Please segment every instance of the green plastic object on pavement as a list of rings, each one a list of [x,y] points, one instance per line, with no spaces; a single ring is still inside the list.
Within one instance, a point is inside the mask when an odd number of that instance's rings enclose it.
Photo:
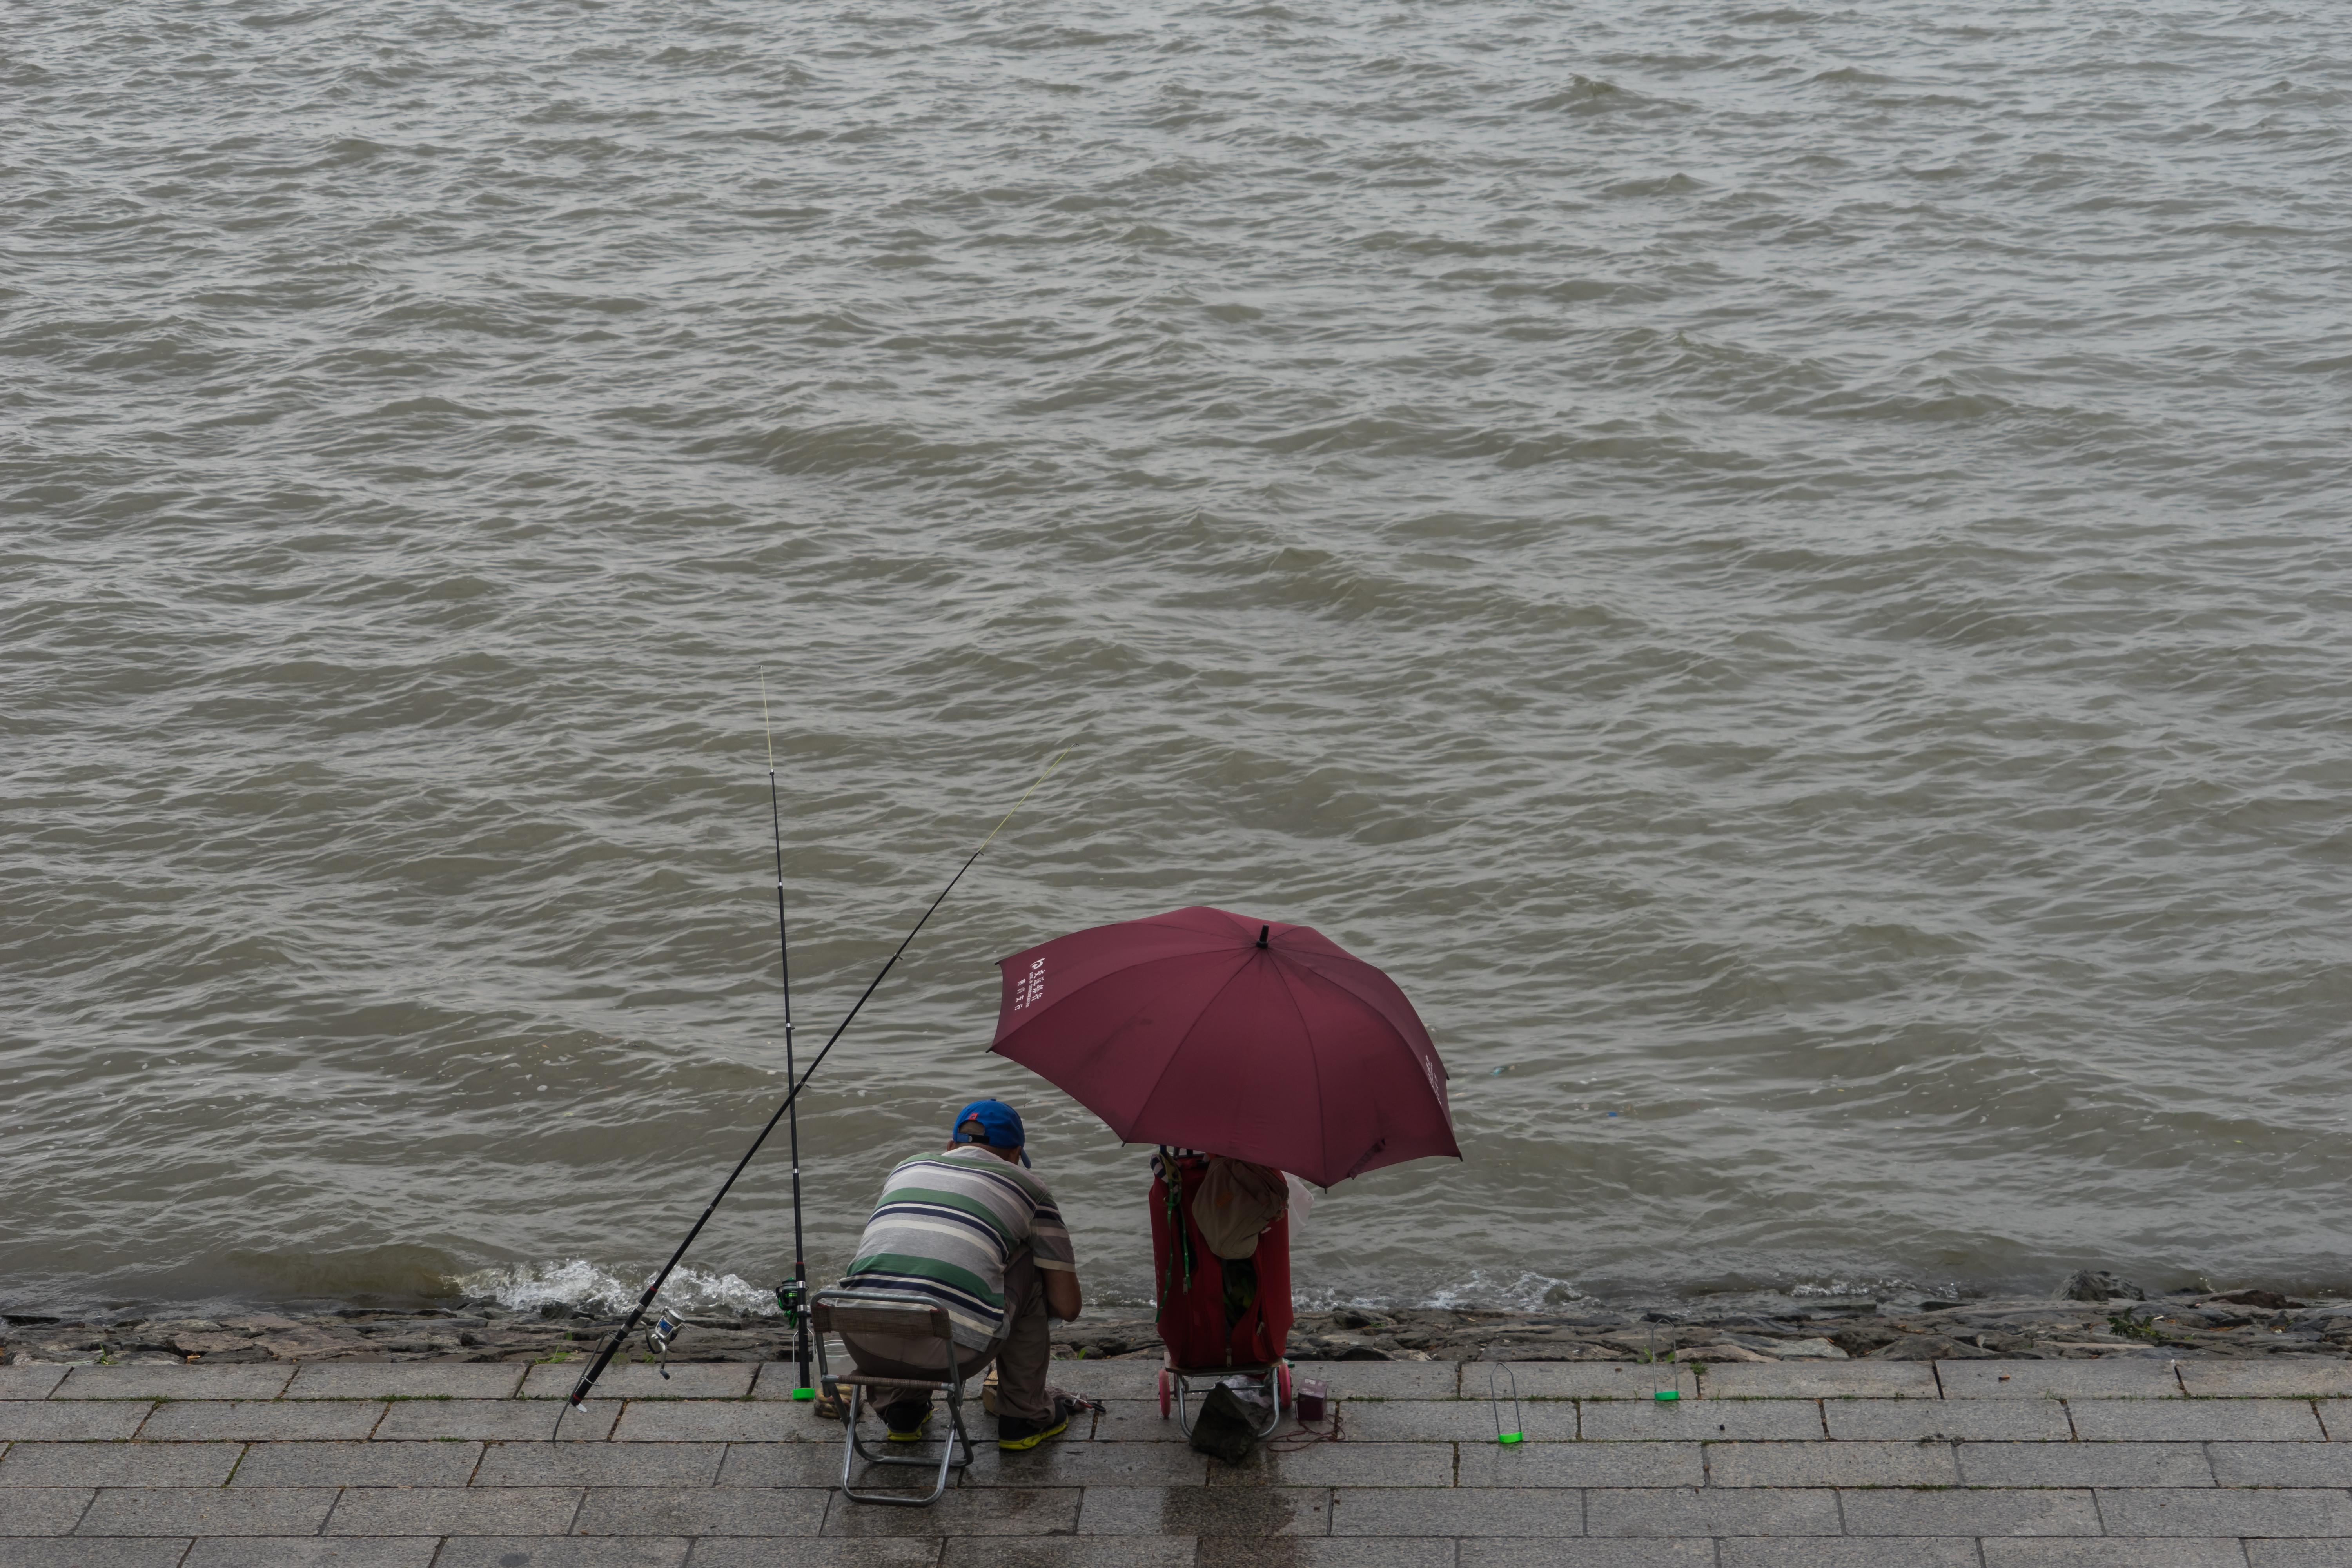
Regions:
[[[1504,1446],[1514,1446],[1523,1441],[1523,1421],[1516,1383],[1516,1373],[1509,1364],[1495,1356],[1495,1347],[1490,1345],[1481,1353],[1487,1362],[1489,1372],[1489,1400],[1495,1421],[1497,1444]],[[1501,1413],[1501,1392],[1496,1380],[1496,1373],[1498,1367],[1508,1380],[1508,1392],[1513,1412],[1510,1430],[1505,1430]]]

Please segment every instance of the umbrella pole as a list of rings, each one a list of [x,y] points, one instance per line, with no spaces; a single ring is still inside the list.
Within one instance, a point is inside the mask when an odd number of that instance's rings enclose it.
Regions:
[[[793,1394],[794,1400],[813,1400],[810,1331],[805,1311],[807,1291],[801,1160],[797,1132],[797,1104],[787,1110],[793,1258],[791,1278],[776,1290],[778,1302],[793,1330],[797,1377]],[[781,842],[780,805],[771,721],[763,670],[761,679],[763,727],[767,742],[782,985],[787,1083],[795,1080],[794,1035],[789,968],[789,944]]]
[[[1067,746],[1049,762],[1045,770],[940,890],[826,1040],[809,1068],[792,1088],[662,1268],[648,1284],[632,1311],[584,1370],[566,1400],[572,1408],[581,1408],[612,1359],[654,1302],[666,1281],[767,1138],[793,1107],[832,1049],[928,921],[1028,798],[1068,754]]]

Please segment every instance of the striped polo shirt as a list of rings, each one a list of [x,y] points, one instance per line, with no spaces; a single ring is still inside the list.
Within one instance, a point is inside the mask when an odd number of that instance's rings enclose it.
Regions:
[[[1065,1223],[1048,1188],[1034,1173],[982,1149],[966,1146],[905,1161],[891,1171],[843,1283],[845,1288],[905,1290],[925,1295],[948,1310],[957,1344],[978,1352],[996,1341],[1006,1328],[1005,1268],[1025,1244],[1039,1268],[1075,1271],[1075,1257]]]

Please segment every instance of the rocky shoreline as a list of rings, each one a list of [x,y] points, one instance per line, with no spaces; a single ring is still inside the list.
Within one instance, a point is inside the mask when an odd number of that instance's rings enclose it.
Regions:
[[[2063,1299],[1942,1301],[1912,1297],[1783,1299],[1735,1311],[1614,1310],[1589,1302],[1549,1313],[1434,1309],[1345,1310],[1300,1315],[1288,1342],[1294,1361],[1465,1361],[1489,1355],[1515,1361],[1641,1361],[1653,1356],[1687,1363],[1811,1360],[2077,1359],[2118,1356],[2234,1358],[2282,1354],[2352,1356],[2352,1300],[2297,1300],[2263,1289],[2179,1293],[2152,1299],[2105,1275],[2076,1275]],[[0,1364],[356,1361],[560,1362],[589,1355],[620,1321],[619,1314],[561,1304],[520,1310],[479,1300],[404,1310],[367,1307],[68,1321],[28,1312],[0,1312]],[[680,1362],[756,1362],[787,1358],[791,1336],[773,1317],[689,1314],[670,1359]],[[1056,1327],[1056,1356],[1092,1359],[1160,1357],[1162,1349],[1150,1318],[1103,1315]],[[640,1340],[626,1359],[651,1361]]]

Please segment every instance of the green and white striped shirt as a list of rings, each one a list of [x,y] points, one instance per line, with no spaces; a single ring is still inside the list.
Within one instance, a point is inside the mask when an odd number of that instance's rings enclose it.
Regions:
[[[905,1161],[891,1172],[842,1285],[845,1287],[919,1292],[947,1309],[958,1345],[978,1352],[1001,1336],[1006,1327],[1005,1267],[1025,1244],[1039,1268],[1076,1271],[1075,1257],[1066,1225],[1049,1190],[1038,1176],[982,1149],[969,1146]]]

